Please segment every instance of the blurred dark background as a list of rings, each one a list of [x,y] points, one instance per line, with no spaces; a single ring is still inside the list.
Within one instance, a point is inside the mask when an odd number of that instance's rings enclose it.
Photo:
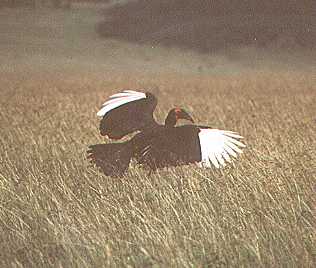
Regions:
[[[255,0],[140,0],[126,3],[106,10],[104,21],[98,25],[97,30],[101,36],[110,37],[141,43],[146,43],[154,45],[161,45],[174,46],[194,49],[204,52],[211,52],[232,47],[249,46],[282,49],[314,49],[316,42],[316,0],[271,0],[265,1]]]
[[[173,46],[198,50],[204,52],[212,52],[229,48],[249,46],[278,49],[313,49],[316,45],[316,0],[270,0],[266,1],[258,0],[140,0],[64,0],[1,0],[0,7],[10,7],[27,6],[36,8],[45,6],[57,8],[71,8],[71,4],[80,2],[114,4],[104,9],[104,20],[98,24],[96,28],[99,36],[155,45]]]
[[[95,71],[106,70],[130,71],[137,70],[142,72],[151,71],[198,73],[228,73],[257,68],[298,70],[315,69],[316,51],[316,0],[271,0],[267,1],[251,0],[98,0],[0,0],[0,60],[2,69],[14,70],[18,69],[35,68],[42,70],[46,68],[72,70],[76,68]]]

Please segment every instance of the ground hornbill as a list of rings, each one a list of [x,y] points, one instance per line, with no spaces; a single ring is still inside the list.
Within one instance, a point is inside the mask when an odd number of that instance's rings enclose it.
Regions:
[[[197,163],[202,167],[211,167],[212,165],[216,167],[225,166],[225,162],[231,162],[231,156],[237,157],[237,153],[241,153],[245,145],[239,141],[242,137],[235,132],[213,129],[204,126],[192,125],[188,125],[176,126],[178,119],[185,119],[194,122],[190,115],[185,110],[178,108],[171,109],[165,120],[165,125],[160,125],[154,120],[153,113],[158,101],[155,96],[149,92],[145,93],[130,90],[126,90],[119,93],[112,95],[102,106],[97,115],[103,118],[100,123],[100,134],[111,139],[120,139],[126,135],[136,131],[139,132],[129,140],[120,143],[98,144],[89,146],[88,155],[89,160],[102,170],[107,176],[121,176],[127,171],[131,158],[136,159],[137,163],[149,168],[151,171],[160,168],[192,163]]]

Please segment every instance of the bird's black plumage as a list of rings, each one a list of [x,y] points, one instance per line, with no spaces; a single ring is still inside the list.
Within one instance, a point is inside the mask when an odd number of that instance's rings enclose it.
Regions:
[[[147,166],[151,169],[161,168],[171,166],[176,166],[182,164],[187,164],[201,161],[201,150],[198,135],[200,131],[199,128],[193,125],[183,125],[185,126],[171,127],[165,127],[161,128],[152,135],[145,134],[139,142],[142,146],[138,162]],[[143,143],[145,139],[146,144]]]
[[[226,161],[230,161],[230,156],[236,157],[237,153],[241,152],[240,147],[245,147],[238,139],[243,138],[236,133],[194,125],[175,126],[179,119],[186,119],[193,123],[193,119],[185,110],[178,108],[171,109],[166,118],[164,125],[158,124],[153,117],[153,113],[157,103],[156,97],[150,93],[144,93],[128,90],[111,96],[109,100],[104,103],[98,115],[103,117],[100,123],[100,129],[101,135],[106,136],[112,139],[119,139],[126,135],[136,131],[140,131],[129,140],[121,143],[101,144],[93,145],[89,147],[88,154],[90,161],[100,168],[103,173],[110,176],[121,176],[127,171],[131,158],[135,159],[137,163],[142,165],[152,170],[165,167],[194,163],[199,163],[203,166],[210,167],[212,163],[216,167],[224,166]]]
[[[118,177],[124,175],[128,168],[133,152],[131,146],[130,142],[125,142],[123,143],[101,144],[90,145],[88,151],[88,157],[92,163],[94,163],[105,175],[109,176]]]
[[[150,93],[146,93],[146,98],[139,99],[131,102],[127,103],[115,108],[105,115],[100,122],[100,135],[107,136],[112,139],[120,139],[126,135],[133,132],[138,130],[143,131],[148,128],[153,128],[157,126],[157,122],[153,119],[153,112],[157,105],[157,100],[155,96]]]

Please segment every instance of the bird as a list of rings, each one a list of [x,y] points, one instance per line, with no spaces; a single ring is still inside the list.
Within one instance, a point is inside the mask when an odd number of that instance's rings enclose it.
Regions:
[[[136,133],[132,138],[120,142],[96,144],[90,145],[87,152],[90,163],[94,165],[102,171],[105,175],[115,177],[122,177],[127,171],[129,167],[131,159],[135,159],[137,163],[152,172],[158,169],[191,164],[196,164],[202,168],[209,168],[213,167],[218,168],[225,166],[240,154],[246,145],[241,142],[242,136],[235,132],[225,130],[215,129],[208,126],[196,125],[190,114],[182,108],[177,107],[170,110],[165,120],[164,124],[159,124],[154,118],[154,111],[158,102],[153,93],[127,89],[110,96],[103,104],[97,114],[101,119],[99,127],[100,135],[112,140],[120,140],[129,134]],[[189,121],[190,123],[184,125],[176,126],[180,119]]]

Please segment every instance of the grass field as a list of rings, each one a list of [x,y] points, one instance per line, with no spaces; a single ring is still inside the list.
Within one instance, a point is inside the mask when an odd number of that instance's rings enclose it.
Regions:
[[[174,50],[174,56],[170,58],[168,68],[164,69],[161,63],[169,57],[163,48],[151,55],[148,48],[111,40],[101,44],[96,41],[81,43],[77,51],[71,50],[65,41],[59,43],[54,34],[56,51],[48,53],[51,42],[39,32],[29,47],[30,39],[19,39],[14,49],[2,43],[1,50],[12,54],[3,54],[0,77],[0,245],[0,267],[7,267],[254,267],[314,267],[316,262],[315,232],[316,108],[316,94],[315,71],[311,68],[304,69],[268,68],[238,69],[232,72],[230,67],[237,65],[224,62],[229,71],[202,72],[194,71],[199,64],[206,66],[207,56],[193,54],[185,67],[180,54],[192,52]],[[183,107],[191,113],[197,122],[217,128],[237,131],[244,136],[247,147],[244,153],[233,165],[221,170],[202,170],[193,165],[160,171],[149,176],[139,167],[132,165],[127,175],[121,179],[106,177],[88,164],[85,153],[88,145],[106,141],[99,136],[96,112],[106,97],[122,88],[145,88],[153,92],[160,100],[155,114],[158,121],[163,121],[169,109],[176,105]],[[15,26],[16,33],[24,22],[23,16],[31,11],[22,11]],[[8,44],[16,37],[8,31],[6,38]],[[102,60],[100,47],[105,45],[107,50]],[[91,48],[91,56],[84,54],[85,47]],[[129,57],[126,48],[138,52]],[[122,57],[122,67],[114,61]],[[57,13],[58,21],[63,17],[63,13]],[[84,29],[80,27],[81,36],[85,37]],[[23,47],[30,49],[26,54]],[[18,11],[6,10],[14,14]],[[32,50],[36,55],[30,56]]]

